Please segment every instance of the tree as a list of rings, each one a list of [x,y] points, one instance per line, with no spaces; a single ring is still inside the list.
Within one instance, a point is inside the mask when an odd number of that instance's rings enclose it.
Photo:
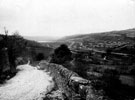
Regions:
[[[52,58],[50,62],[60,64],[66,63],[64,62],[72,60],[72,56],[71,58],[72,54],[67,45],[63,44],[61,45],[59,45],[61,46],[55,49],[53,55],[52,53]]]
[[[36,60],[39,61],[44,59],[44,54],[42,53],[38,53],[36,57]]]

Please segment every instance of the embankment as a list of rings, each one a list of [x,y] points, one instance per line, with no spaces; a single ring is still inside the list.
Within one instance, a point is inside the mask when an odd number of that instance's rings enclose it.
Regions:
[[[77,73],[71,71],[64,67],[60,65],[55,64],[46,62],[47,61],[43,61],[39,63],[40,67],[44,69],[45,68],[49,73],[50,71],[50,74],[53,78],[56,83],[56,84],[58,88],[67,98],[66,100],[109,100],[104,97],[104,96],[100,94],[92,87],[91,82],[91,81],[81,78]]]

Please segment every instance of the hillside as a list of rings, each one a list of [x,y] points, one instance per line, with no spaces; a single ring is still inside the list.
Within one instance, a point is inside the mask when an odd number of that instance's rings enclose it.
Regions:
[[[71,36],[66,37],[58,40],[58,41],[51,43],[41,43],[45,46],[56,47],[63,43],[67,44],[71,49],[86,49],[84,50],[92,49],[105,50],[109,48],[115,48],[119,47],[124,46],[124,47],[133,48],[135,44],[135,28],[131,29],[130,29],[118,31],[105,32],[99,33],[94,33],[81,35]]]
[[[45,43],[42,45],[55,48],[59,46],[61,44],[67,44],[71,51],[73,60],[69,61],[69,63],[67,62],[62,63],[63,66],[75,72],[81,76],[82,77],[91,81],[94,88],[100,91],[105,95],[106,95],[113,100],[131,100],[135,98],[134,93],[133,95],[135,88],[135,79],[135,52],[134,54],[135,48],[135,29],[129,29],[127,30],[115,31],[99,33],[95,33],[80,35],[69,36],[61,39],[53,43]],[[60,63],[63,61],[57,55],[63,54],[61,52],[57,54],[55,52],[53,58],[54,58],[53,63]],[[64,52],[64,57],[62,58],[66,58],[66,54]]]
[[[46,55],[50,54],[48,53],[51,52],[53,49],[49,47],[43,46],[38,42],[37,41],[25,39],[25,36],[23,39],[23,37],[18,35],[18,36],[11,35],[7,37],[9,39],[7,41],[9,42],[6,44],[10,46],[11,44],[10,43],[14,41],[16,43],[17,41],[18,45],[24,44],[26,46],[24,47],[30,50],[37,50],[35,52],[39,53],[40,52],[47,54]],[[0,35],[0,41],[4,40],[4,35]]]
[[[29,52],[35,53],[33,54],[32,55],[36,54],[34,55],[39,55],[37,54],[42,53],[43,54],[45,59],[47,59],[50,54],[53,50],[51,47],[43,46],[38,42],[30,40],[26,40],[25,38],[25,41],[27,41],[27,47],[29,50]]]
[[[133,28],[131,29],[123,30],[117,31],[103,32],[102,31],[102,35],[105,34],[103,35],[114,36],[120,36],[125,34],[127,36],[125,37],[130,37],[134,38],[135,36],[135,28]],[[91,33],[89,34],[85,34],[70,36],[65,37],[59,40],[62,40],[60,41],[65,40],[69,40],[83,38],[87,36],[90,36],[95,34],[99,35],[100,34],[101,36],[101,33]]]

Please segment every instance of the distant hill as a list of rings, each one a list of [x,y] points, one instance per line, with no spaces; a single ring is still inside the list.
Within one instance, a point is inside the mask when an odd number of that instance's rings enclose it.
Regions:
[[[59,38],[45,36],[24,36],[25,39],[36,41],[41,42],[47,42],[51,41],[55,41]]]
[[[131,29],[130,29],[118,31],[114,31],[98,33],[94,33],[78,35],[71,36],[65,37],[61,39],[58,40],[58,41],[50,43],[41,43],[45,46],[51,47],[55,47],[54,48],[59,46],[59,45],[64,43],[68,45],[70,47],[68,48],[75,49],[84,49],[86,50],[91,49],[106,50],[108,48],[115,48],[123,46],[123,47],[125,46],[129,48],[132,48],[135,44],[135,28]]]
[[[95,36],[99,35],[97,36],[101,35],[112,36],[118,36],[125,35],[127,37],[135,38],[135,28],[131,28],[133,29],[122,30],[118,31],[112,31],[99,33],[95,33],[83,34],[80,35],[68,36],[61,39],[59,40],[68,40],[75,39],[84,38],[90,36],[97,35]]]

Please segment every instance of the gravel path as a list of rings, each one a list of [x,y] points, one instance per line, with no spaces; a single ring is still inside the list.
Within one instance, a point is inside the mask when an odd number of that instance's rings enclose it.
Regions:
[[[17,73],[17,75],[11,79],[7,81],[7,83],[1,86],[0,89],[0,100],[44,100],[42,99],[44,96],[53,86],[52,78],[45,72],[42,70],[37,70],[37,68],[35,67],[33,67],[29,65],[20,65],[22,66],[18,66],[17,69],[21,70]]]

